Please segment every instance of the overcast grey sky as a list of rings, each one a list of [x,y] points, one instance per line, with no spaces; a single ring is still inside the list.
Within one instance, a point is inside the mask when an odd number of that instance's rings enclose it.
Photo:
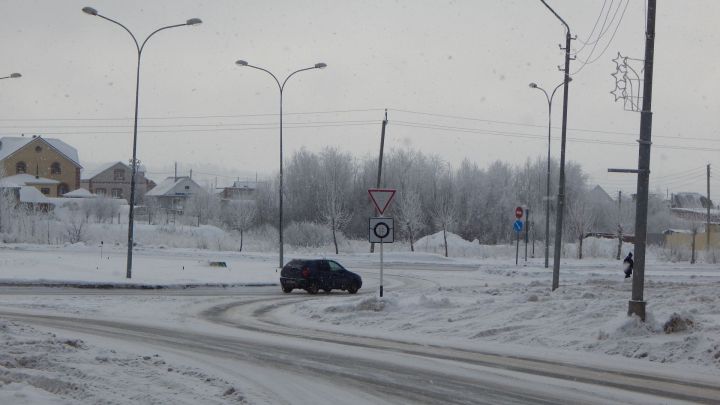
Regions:
[[[316,151],[329,144],[361,156],[377,152],[382,108],[390,108],[387,146],[391,148],[413,147],[427,153],[436,153],[456,167],[464,157],[484,166],[496,159],[517,163],[545,154],[547,111],[543,95],[527,86],[532,81],[550,89],[561,81],[563,27],[538,0],[494,1],[349,1],[335,0],[237,1],[169,0],[147,1],[2,0],[0,73],[21,72],[23,79],[0,81],[0,131],[3,135],[36,134],[59,138],[77,147],[86,167],[131,156],[136,51],[129,35],[118,26],[81,12],[82,6],[94,6],[99,12],[126,25],[140,40],[155,29],[199,16],[203,25],[163,31],[152,38],[144,51],[141,75],[139,157],[150,169],[150,177],[160,180],[177,160],[183,169],[195,168],[196,172],[246,176],[259,171],[261,176],[274,172],[278,167],[277,87],[264,72],[235,66],[237,58],[268,68],[280,76],[322,60],[329,68],[300,73],[288,83],[285,96],[285,156],[303,146]],[[659,1],[657,21],[652,170],[651,190],[704,191],[704,165],[710,162],[720,172],[718,56],[720,1]],[[608,167],[636,167],[639,114],[625,111],[608,92],[614,88],[612,59],[618,52],[641,59],[644,48],[644,0],[630,0],[612,44],[602,53],[628,0],[549,0],[582,41],[587,39],[603,5],[622,8],[597,46],[586,45],[570,68],[574,73],[588,57],[599,58],[574,75],[570,93],[569,128],[606,132],[569,131],[567,158],[581,163],[587,172],[610,192],[634,190],[634,176],[605,173]],[[554,101],[553,123],[561,123],[562,93]],[[476,118],[468,120],[410,113],[400,110]],[[553,156],[559,156],[559,129],[554,132]],[[428,129],[434,125],[474,130]],[[712,182],[720,191],[719,175]]]

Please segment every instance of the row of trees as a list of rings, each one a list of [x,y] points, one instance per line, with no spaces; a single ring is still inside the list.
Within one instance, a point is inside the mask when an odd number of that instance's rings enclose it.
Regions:
[[[384,158],[381,186],[397,189],[397,194],[386,215],[395,218],[397,239],[406,240],[413,251],[418,237],[442,231],[444,238],[449,231],[482,244],[499,244],[511,242],[515,236],[511,228],[515,206],[527,206],[531,212],[530,235],[539,239],[545,234],[544,226],[547,161],[543,158],[529,159],[519,166],[496,161],[484,167],[467,160],[455,167],[435,155],[428,155],[413,149],[391,150]],[[292,154],[286,163],[285,192],[285,223],[300,235],[325,229],[337,253],[343,237],[362,239],[367,237],[368,217],[376,215],[366,190],[376,185],[378,162],[375,157],[356,157],[347,152],[328,147],[318,153],[302,149]],[[198,194],[186,201],[182,215],[164,211],[151,201],[147,202],[145,220],[157,224],[177,221],[189,225],[211,224],[239,232],[241,250],[243,236],[251,227],[277,227],[278,209],[277,180],[259,183],[253,199],[240,201],[221,201],[215,193]],[[591,232],[615,233],[620,225],[625,233],[633,233],[634,206],[628,198],[620,206],[600,190],[592,191],[587,176],[578,164],[566,164],[566,216],[564,234],[569,241]],[[113,222],[120,210],[118,202],[104,198],[85,201],[73,209],[87,222]],[[661,198],[651,198],[649,231],[656,232],[671,226],[669,208]],[[556,161],[551,161],[551,196],[556,195],[558,167]],[[11,217],[7,204],[0,204],[0,220]],[[551,199],[551,228],[554,224],[555,210]],[[301,240],[288,243],[303,244]],[[322,236],[312,240],[325,240]]]

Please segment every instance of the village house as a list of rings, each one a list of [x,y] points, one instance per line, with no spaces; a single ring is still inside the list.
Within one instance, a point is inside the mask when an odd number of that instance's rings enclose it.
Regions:
[[[7,137],[0,138],[0,177],[6,178],[15,175],[11,182],[20,185],[26,185],[35,187],[44,195],[48,197],[57,197],[80,187],[80,174],[82,166],[80,165],[77,149],[58,139],[35,136]]]
[[[125,199],[129,204],[131,183],[132,169],[130,165],[118,161],[105,164],[93,170],[83,170],[81,178],[81,186],[96,195],[114,198]],[[140,165],[136,174],[135,197],[135,205],[142,204],[147,191],[153,187],[156,183],[146,179],[144,166]]]
[[[187,200],[194,195],[205,194],[208,192],[195,182],[191,177],[183,176],[174,177],[170,176],[161,182],[151,190],[146,193],[146,204],[153,204],[167,211],[182,214]]]

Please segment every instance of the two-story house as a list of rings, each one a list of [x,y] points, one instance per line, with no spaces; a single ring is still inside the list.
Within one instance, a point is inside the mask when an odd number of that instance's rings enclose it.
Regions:
[[[60,140],[33,135],[34,136],[8,137],[0,137],[0,177],[6,177],[25,174],[33,176],[37,179],[43,179],[42,183],[31,184],[47,197],[57,197],[80,187],[80,174],[82,166],[80,164],[77,149]]]
[[[176,177],[168,177],[151,190],[146,193],[146,200],[154,199],[157,206],[165,210],[180,213],[184,211],[185,205],[188,199],[195,195],[202,194],[207,194],[207,191],[189,177],[181,176]]]
[[[122,198],[129,202],[130,196],[132,169],[130,165],[118,161],[103,165],[93,170],[82,171],[81,186],[94,194],[104,196],[115,198]],[[146,179],[143,166],[138,166],[138,170],[136,174],[135,199],[135,204],[142,204],[146,193],[153,183]]]

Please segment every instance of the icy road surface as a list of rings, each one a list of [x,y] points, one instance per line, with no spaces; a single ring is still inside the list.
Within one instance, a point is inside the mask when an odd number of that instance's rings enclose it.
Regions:
[[[188,403],[332,404],[402,403],[474,404],[479,403],[717,403],[720,399],[720,373],[714,359],[718,336],[717,268],[693,268],[692,276],[681,266],[666,265],[657,271],[647,289],[652,314],[662,320],[673,310],[692,314],[693,329],[669,335],[655,329],[660,320],[639,328],[623,316],[629,285],[617,279],[617,269],[597,261],[570,264],[562,278],[564,285],[557,293],[546,292],[547,272],[540,267],[516,268],[500,261],[484,265],[447,261],[417,263],[397,259],[386,272],[386,298],[379,306],[374,298],[378,272],[370,260],[360,256],[340,260],[363,275],[365,285],[357,297],[340,292],[313,296],[297,291],[285,296],[278,287],[202,288],[152,291],[1,287],[0,292],[0,382],[0,403]],[[661,357],[662,349],[673,352],[665,359]],[[634,356],[639,347],[647,356]]]

